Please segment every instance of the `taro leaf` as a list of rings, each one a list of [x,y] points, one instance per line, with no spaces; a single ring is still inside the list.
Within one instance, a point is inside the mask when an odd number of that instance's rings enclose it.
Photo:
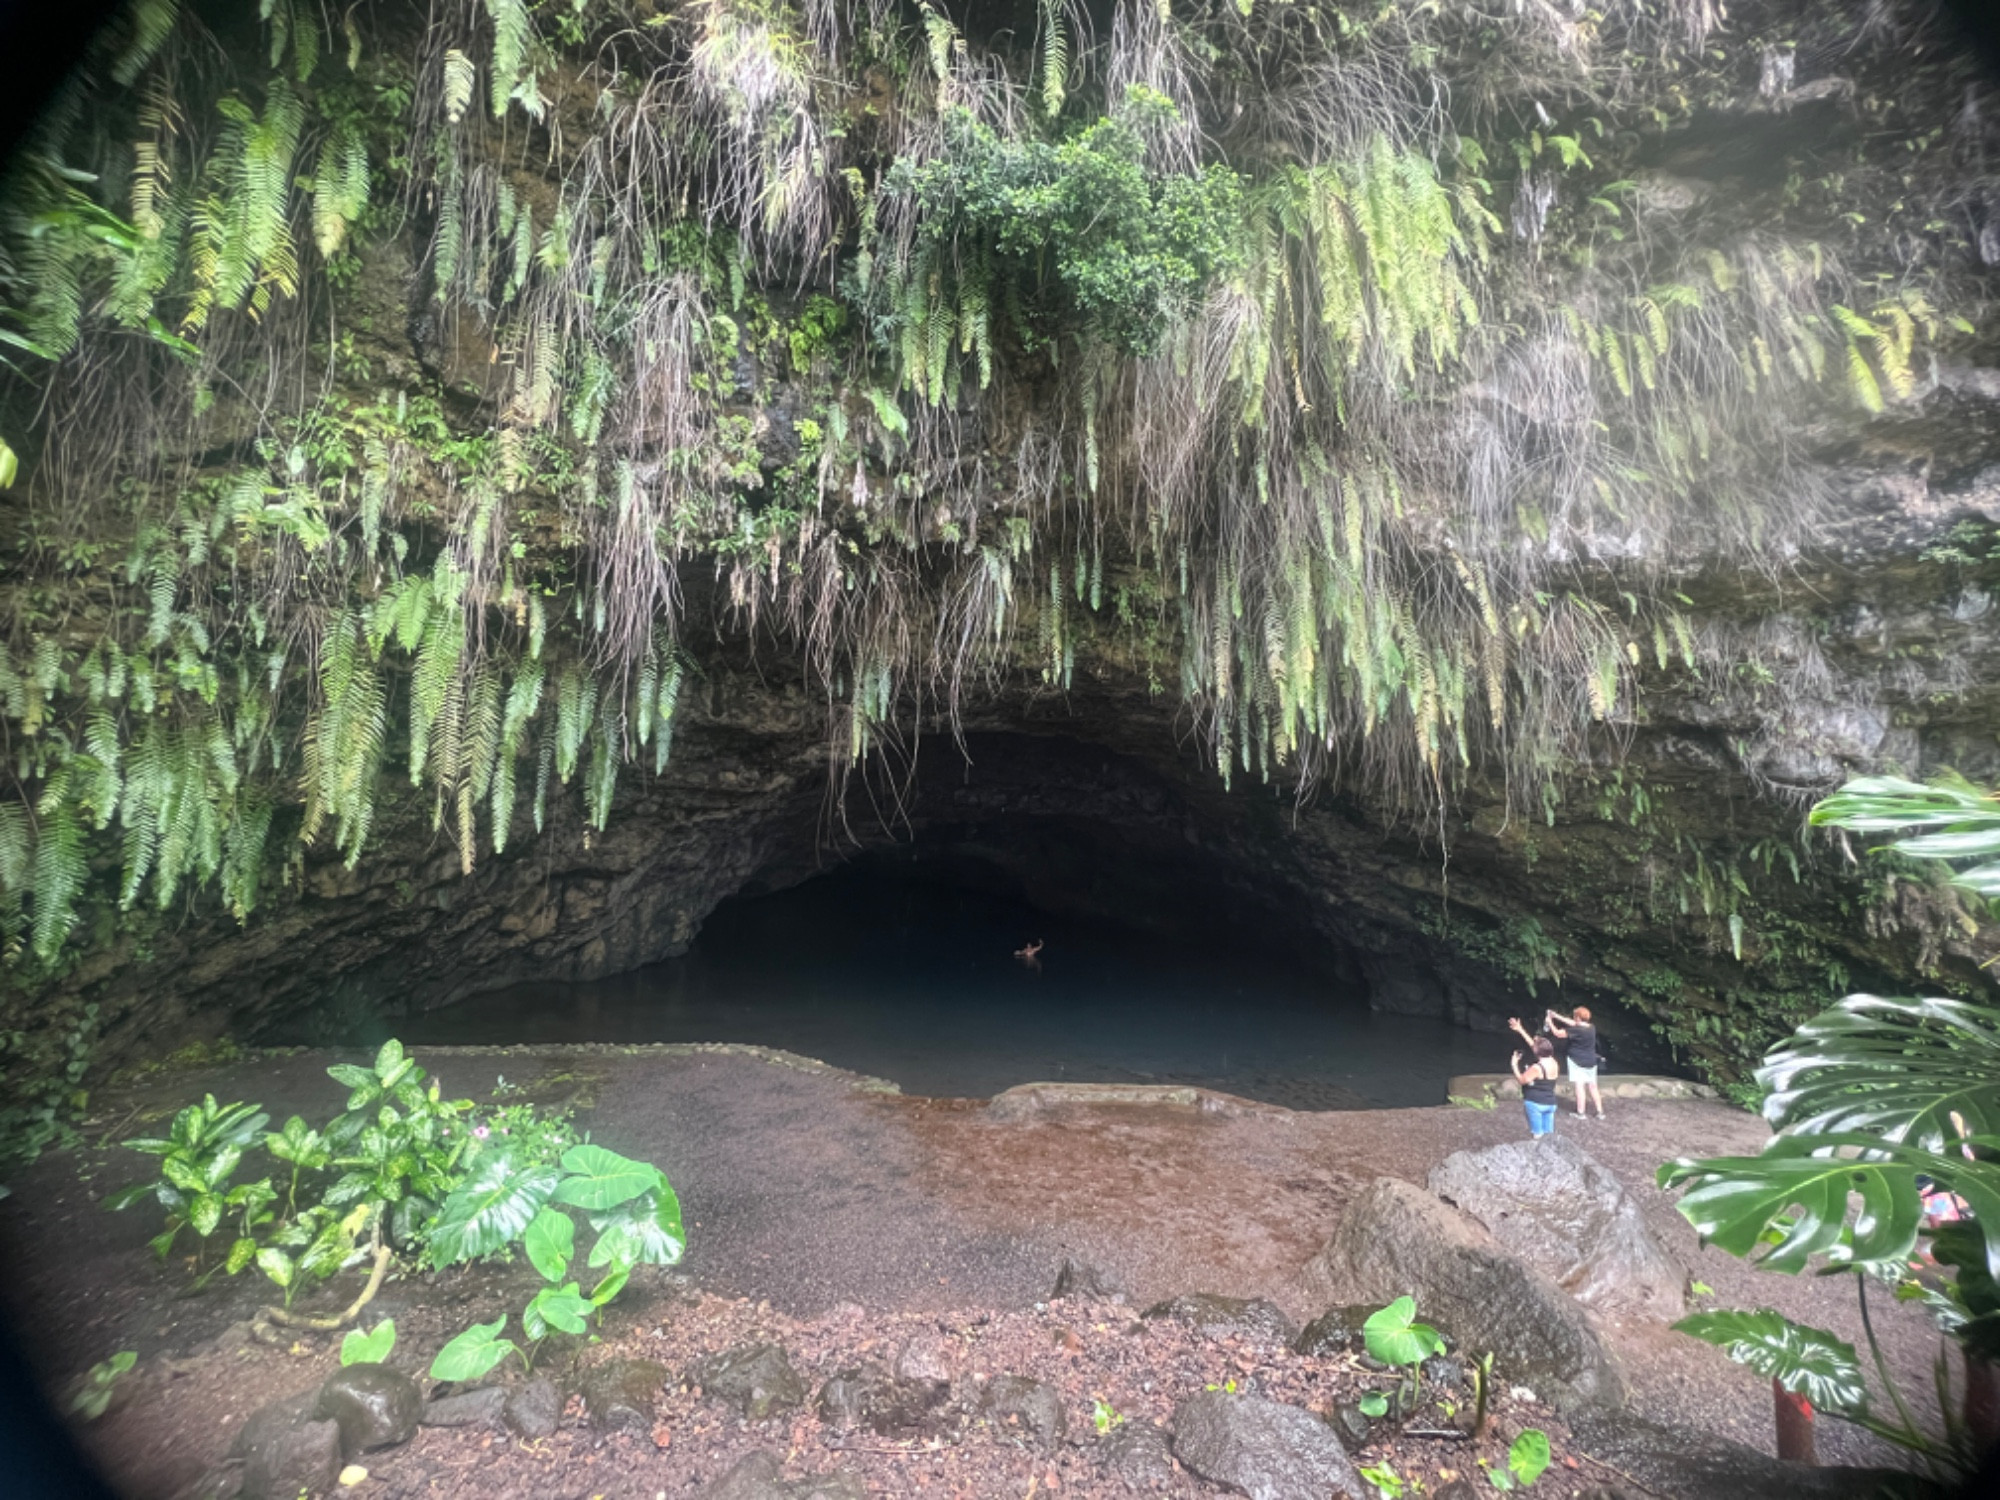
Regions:
[[[1442,1348],[1442,1339],[1435,1329],[1414,1321],[1416,1306],[1413,1298],[1406,1295],[1374,1313],[1364,1322],[1363,1332],[1367,1350],[1372,1357],[1394,1366],[1415,1365]]]
[[[1369,1391],[1361,1396],[1358,1405],[1363,1415],[1373,1419],[1385,1416],[1390,1408],[1386,1394],[1378,1391]]]
[[[564,1179],[555,1194],[556,1201],[594,1211],[610,1210],[653,1189],[661,1174],[649,1164],[633,1161],[595,1144],[580,1144],[563,1153],[561,1163],[565,1172],[572,1174]]]
[[[630,1277],[630,1267],[622,1263],[617,1265],[599,1283],[593,1290],[589,1299],[593,1306],[602,1307],[614,1299],[625,1286]]]
[[[513,1342],[500,1336],[506,1322],[505,1314],[491,1323],[474,1325],[446,1344],[432,1362],[429,1372],[432,1379],[459,1382],[475,1380],[485,1375],[516,1349]]]
[[[1867,1389],[1854,1347],[1825,1331],[1792,1322],[1772,1309],[1753,1311],[1736,1310],[1696,1313],[1671,1326],[1722,1349],[1732,1360],[1779,1382],[1784,1388],[1804,1397],[1815,1407],[1837,1416],[1856,1417],[1867,1415]]]
[[[1791,1273],[1805,1269],[1812,1255],[1821,1254],[1837,1264],[1902,1264],[1914,1247],[1923,1212],[1914,1174],[1932,1159],[1923,1153],[1900,1151],[1868,1136],[1775,1137],[1760,1156],[1672,1162],[1659,1169],[1658,1182],[1663,1188],[1693,1182],[1676,1206],[1704,1239],[1740,1259],[1752,1256],[1762,1242],[1770,1246],[1758,1262],[1763,1268]],[[1849,1230],[1846,1222],[1851,1195],[1860,1196],[1860,1211]],[[1832,1154],[1843,1148],[1860,1148],[1868,1159]]]
[[[686,1240],[678,1199],[664,1175],[656,1172],[652,1190],[606,1214],[592,1214],[592,1227],[600,1233],[587,1262],[592,1268],[614,1263],[628,1266],[637,1264],[676,1265],[685,1250]]]
[[[1863,1132],[1936,1150],[1956,1143],[1960,1131],[1950,1118],[1956,1112],[1968,1135],[2000,1134],[2000,1010],[1949,999],[1899,999],[1860,994],[1847,997],[1801,1025],[1788,1042],[1770,1054],[1756,1076],[1768,1094],[1763,1111],[1773,1126],[1793,1135]]]
[[[539,1340],[552,1328],[569,1334],[583,1334],[587,1329],[586,1319],[595,1308],[592,1301],[582,1296],[576,1283],[572,1282],[561,1288],[546,1287],[532,1299],[523,1312],[523,1329],[529,1340]]]
[[[256,1263],[266,1276],[282,1289],[289,1288],[296,1274],[297,1269],[291,1257],[281,1250],[274,1247],[265,1247],[256,1253]]]
[[[538,1211],[528,1225],[523,1237],[524,1248],[530,1261],[545,1280],[553,1283],[561,1280],[566,1273],[574,1248],[575,1225],[569,1216],[555,1209],[545,1207]]]
[[[396,1339],[396,1331],[394,1319],[382,1319],[371,1332],[365,1334],[358,1328],[349,1330],[343,1338],[340,1348],[340,1361],[343,1367],[358,1363],[379,1364],[386,1360],[393,1349]]]
[[[556,1189],[561,1174],[548,1165],[519,1170],[508,1152],[496,1152],[482,1159],[444,1204],[427,1237],[434,1262],[442,1267],[496,1251],[519,1237]]]
[[[1522,1487],[1530,1487],[1549,1466],[1552,1456],[1548,1437],[1542,1430],[1530,1428],[1522,1431],[1510,1447],[1507,1459],[1508,1469]]]

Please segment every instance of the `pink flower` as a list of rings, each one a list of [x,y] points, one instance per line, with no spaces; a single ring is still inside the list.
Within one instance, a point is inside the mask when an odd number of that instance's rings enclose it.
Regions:
[[[483,1125],[474,1128],[473,1135],[477,1138],[483,1140],[489,1136],[489,1128]]]

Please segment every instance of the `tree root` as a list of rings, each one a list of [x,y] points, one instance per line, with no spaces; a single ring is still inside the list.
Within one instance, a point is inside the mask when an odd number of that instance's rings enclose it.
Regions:
[[[300,1315],[282,1307],[268,1306],[261,1308],[253,1322],[253,1335],[261,1327],[277,1324],[289,1328],[323,1332],[335,1331],[354,1321],[377,1293],[384,1280],[393,1255],[390,1245],[382,1244],[376,1248],[373,1268],[368,1281],[353,1303],[337,1315],[314,1317]]]

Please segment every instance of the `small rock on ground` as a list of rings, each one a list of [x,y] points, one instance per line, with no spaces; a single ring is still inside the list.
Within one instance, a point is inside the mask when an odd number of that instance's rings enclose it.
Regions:
[[[1210,1335],[1222,1336],[1231,1334],[1289,1346],[1301,1335],[1297,1325],[1276,1305],[1264,1299],[1238,1299],[1205,1292],[1179,1296],[1144,1310],[1143,1319],[1172,1319]]]
[[[547,1377],[538,1376],[507,1390],[502,1416],[506,1425],[521,1437],[533,1442],[553,1435],[559,1425],[563,1395]]]
[[[719,1481],[705,1492],[703,1500],[867,1500],[865,1487],[852,1475],[844,1471],[808,1476],[787,1482],[782,1477],[781,1463],[775,1454],[761,1450],[741,1460]]]
[[[1135,1489],[1154,1489],[1164,1487],[1172,1482],[1175,1472],[1169,1436],[1157,1427],[1142,1423],[1125,1423],[1114,1429],[1096,1445],[1096,1454],[1099,1464],[1105,1472]]]
[[[1075,1296],[1121,1301],[1130,1290],[1118,1279],[1093,1263],[1066,1256],[1058,1272],[1051,1295],[1054,1299]]]
[[[691,1378],[707,1394],[735,1406],[747,1418],[760,1421],[802,1405],[809,1391],[782,1346],[769,1343],[743,1344],[700,1362],[691,1373]]]
[[[427,1403],[419,1419],[422,1426],[445,1427],[500,1425],[508,1398],[508,1390],[499,1386],[488,1386],[439,1398]]]
[[[980,1409],[1002,1427],[1010,1427],[1027,1432],[1039,1448],[1047,1452],[1059,1445],[1068,1430],[1059,1392],[1050,1384],[1024,1376],[1004,1374],[992,1378],[981,1393]]]
[[[1320,1357],[1347,1352],[1358,1347],[1366,1320],[1377,1309],[1366,1304],[1341,1304],[1328,1309],[1306,1325],[1293,1344],[1295,1352],[1306,1356]]]
[[[318,1493],[333,1487],[342,1466],[341,1435],[338,1423],[311,1416],[318,1394],[311,1390],[260,1408],[246,1420],[233,1445],[232,1456],[241,1461],[241,1500],[295,1500],[302,1491]]]
[[[819,1420],[840,1432],[865,1427],[884,1437],[904,1439],[934,1436],[943,1426],[950,1386],[939,1382],[894,1379],[879,1369],[856,1367],[839,1371],[824,1383],[815,1406]]]
[[[1325,1422],[1302,1408],[1239,1394],[1208,1391],[1184,1401],[1174,1414],[1173,1454],[1198,1476],[1239,1491],[1255,1500],[1326,1500],[1329,1495],[1365,1500],[1372,1488],[1359,1477],[1339,1440]]]
[[[667,1377],[667,1369],[656,1361],[641,1359],[616,1359],[584,1372],[579,1387],[592,1422],[601,1429],[648,1430],[654,1421],[655,1400]]]
[[[414,1436],[425,1406],[420,1391],[410,1376],[378,1364],[363,1363],[344,1367],[328,1378],[321,1386],[312,1416],[338,1423],[346,1456],[402,1444]]]

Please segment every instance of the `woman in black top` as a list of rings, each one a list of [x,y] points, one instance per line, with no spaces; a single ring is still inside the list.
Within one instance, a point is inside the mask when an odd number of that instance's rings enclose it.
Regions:
[[[1604,1109],[1597,1079],[1599,1057],[1596,1033],[1588,1007],[1578,1007],[1571,1016],[1562,1016],[1552,1010],[1545,1013],[1545,1025],[1555,1037],[1567,1039],[1567,1070],[1575,1092],[1577,1114],[1586,1118],[1586,1101],[1595,1102],[1597,1118],[1604,1119]]]
[[[1528,1069],[1521,1068],[1522,1055],[1517,1049],[1512,1056],[1512,1070],[1522,1089],[1524,1108],[1533,1138],[1553,1135],[1557,1107],[1554,1085],[1558,1070],[1553,1055],[1553,1044],[1544,1036],[1533,1041],[1534,1061]]]

